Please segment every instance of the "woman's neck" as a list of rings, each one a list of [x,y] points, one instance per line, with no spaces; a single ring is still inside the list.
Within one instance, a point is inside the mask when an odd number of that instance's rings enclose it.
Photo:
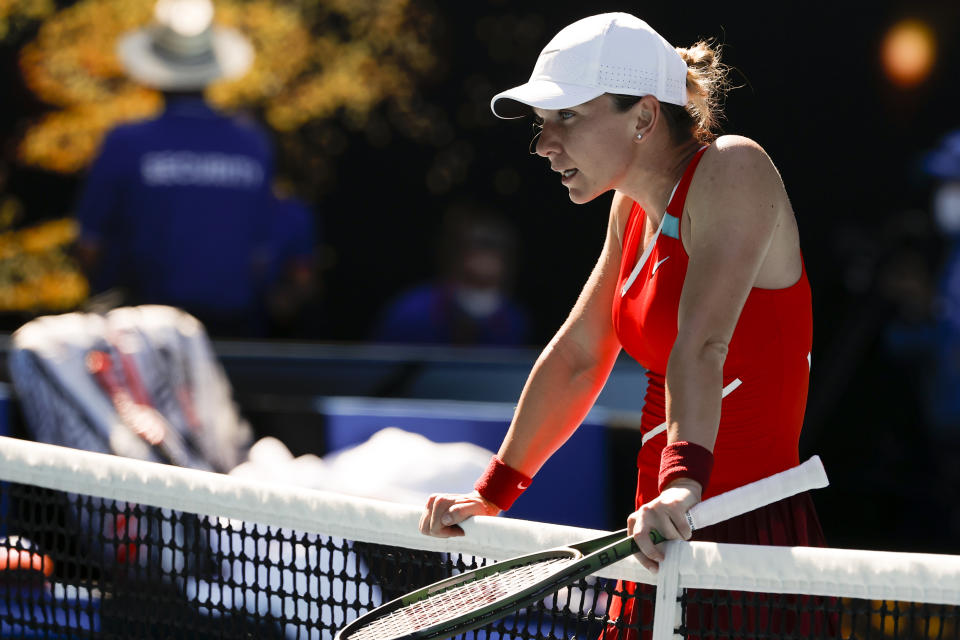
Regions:
[[[672,140],[660,145],[651,144],[651,149],[637,160],[637,166],[630,176],[626,188],[618,189],[635,201],[649,214],[658,216],[666,209],[671,195],[689,163],[701,146],[695,139],[680,145],[670,144]]]

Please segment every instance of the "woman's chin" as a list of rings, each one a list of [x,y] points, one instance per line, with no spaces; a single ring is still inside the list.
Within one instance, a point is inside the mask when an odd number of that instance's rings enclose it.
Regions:
[[[569,200],[575,204],[584,204],[589,202],[596,198],[600,194],[588,192],[572,188],[571,187],[568,191]]]

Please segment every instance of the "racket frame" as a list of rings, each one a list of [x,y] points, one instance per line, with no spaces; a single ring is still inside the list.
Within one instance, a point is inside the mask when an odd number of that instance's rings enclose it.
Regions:
[[[393,639],[426,640],[448,637],[476,629],[488,623],[517,611],[586,576],[639,551],[636,541],[623,529],[593,539],[521,556],[457,575],[419,589],[372,610],[349,623],[336,633],[334,640],[350,640],[351,634],[360,628],[403,607],[448,589],[495,574],[504,569],[559,555],[578,559],[516,594],[503,598],[463,615]],[[687,512],[687,519],[694,531],[799,493],[829,485],[819,457],[814,456],[802,464],[698,503]]]
[[[480,607],[466,614],[424,628],[404,636],[396,636],[408,640],[427,640],[446,637],[474,630],[541,600],[559,589],[566,587],[612,563],[628,557],[639,550],[633,537],[627,535],[627,528],[616,532],[573,544],[533,553],[495,563],[453,576],[404,595],[357,618],[337,632],[334,640],[349,640],[355,631],[402,608],[444,591],[479,580],[512,568],[555,558],[569,558],[575,561],[558,569],[554,573],[517,593]]]

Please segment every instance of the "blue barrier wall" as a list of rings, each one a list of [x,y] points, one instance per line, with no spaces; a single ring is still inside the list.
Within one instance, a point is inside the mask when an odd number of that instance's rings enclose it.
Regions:
[[[435,442],[470,442],[496,452],[506,432],[513,410],[513,405],[497,403],[362,398],[324,398],[317,401],[317,410],[326,417],[325,437],[327,450],[332,452],[364,442],[380,429],[391,426],[422,435]],[[594,410],[575,433],[541,469],[531,486],[517,501],[508,513],[511,517],[602,529],[606,527],[610,518],[607,439],[604,410]]]

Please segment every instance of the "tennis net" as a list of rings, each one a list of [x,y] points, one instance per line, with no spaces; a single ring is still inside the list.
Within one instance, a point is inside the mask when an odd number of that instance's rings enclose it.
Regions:
[[[0,637],[90,638],[331,638],[339,628],[375,606],[437,580],[507,557],[595,537],[598,531],[500,518],[475,519],[466,537],[443,540],[421,536],[416,529],[420,508],[280,485],[253,482],[222,475],[0,437],[0,536]],[[960,556],[674,542],[656,576],[630,557],[520,612],[467,635],[472,638],[665,640],[671,638],[960,638]],[[615,614],[632,608],[636,615]]]

